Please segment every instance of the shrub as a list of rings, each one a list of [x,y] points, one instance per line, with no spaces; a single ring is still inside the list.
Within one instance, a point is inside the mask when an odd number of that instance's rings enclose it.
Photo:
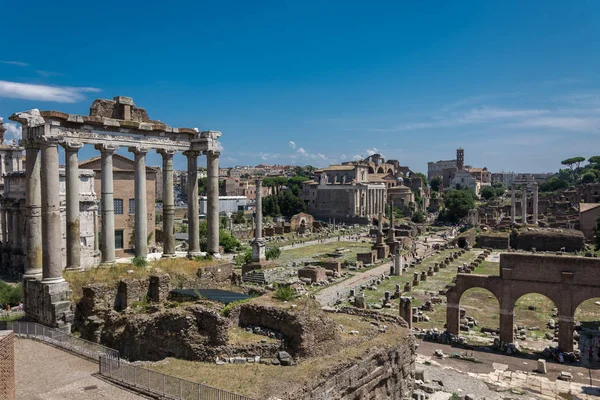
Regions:
[[[132,263],[135,267],[140,268],[146,267],[148,264],[148,262],[145,257],[134,257],[132,261]]]
[[[280,257],[281,253],[281,249],[278,247],[271,247],[273,248],[268,248],[265,255],[267,260],[272,260],[277,259]]]
[[[234,257],[234,262],[236,266],[241,266],[250,262],[251,262],[252,258],[252,250],[249,248],[245,248],[244,250]]]
[[[17,306],[22,300],[22,288],[21,284],[14,286],[8,284],[4,282],[0,281],[0,303],[4,306],[9,303],[12,306]]]
[[[295,290],[288,286],[279,286],[274,293],[274,298],[283,301],[288,301],[294,298],[296,295]]]

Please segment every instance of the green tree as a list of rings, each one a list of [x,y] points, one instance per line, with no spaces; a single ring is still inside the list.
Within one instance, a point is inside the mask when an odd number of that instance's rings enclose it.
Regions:
[[[557,177],[558,176],[554,176],[544,181],[541,185],[540,183],[539,190],[542,192],[552,192],[569,187],[569,183],[566,181]]]
[[[418,211],[414,213],[411,219],[413,223],[421,223],[425,222],[425,216],[423,212],[419,211]]]
[[[562,161],[561,160],[561,164],[567,166],[574,172],[575,168],[579,168],[581,163],[587,160],[583,157],[579,156],[580,157],[574,157],[566,159]]]
[[[236,238],[232,236],[230,232],[226,230],[219,228],[219,245],[222,246],[225,252],[228,253],[234,252],[240,248],[241,248],[241,244]],[[208,247],[207,241],[208,239],[208,232],[207,221],[201,221],[199,225],[199,235],[200,247],[202,251],[207,251]]]
[[[582,183],[592,183],[596,181],[597,179],[597,178],[596,174],[590,171],[583,174],[581,178]]]
[[[464,189],[458,190],[454,189],[447,192],[444,197],[444,207],[445,207],[443,219],[452,222],[457,222],[468,215],[469,210],[473,209],[475,206],[476,197],[474,192],[469,189]]]
[[[490,186],[486,186],[482,188],[480,192],[481,197],[486,200],[490,200],[492,198],[496,197],[496,189]]]
[[[588,159],[588,161],[589,163],[595,165],[600,165],[600,156],[593,156]]]
[[[430,182],[430,184],[432,191],[437,192],[438,192],[443,182],[442,178],[438,176],[435,176]]]
[[[424,173],[418,172],[414,173],[421,178],[423,183],[423,186],[428,186],[428,181],[427,177]]]

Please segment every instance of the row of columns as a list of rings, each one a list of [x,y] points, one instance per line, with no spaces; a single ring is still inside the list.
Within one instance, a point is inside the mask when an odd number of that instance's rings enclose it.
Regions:
[[[62,282],[61,235],[59,180],[58,141],[45,138],[38,142],[26,142],[26,247],[25,278],[42,278],[42,282],[51,283]],[[81,261],[79,202],[79,171],[78,152],[84,145],[80,143],[67,142],[61,144],[65,149],[66,172],[67,268],[78,269]],[[109,265],[115,262],[114,186],[113,179],[113,154],[120,147],[112,144],[103,144],[94,146],[101,154],[102,249],[102,264]],[[135,169],[135,256],[146,258],[148,252],[147,237],[146,155],[149,149],[142,147],[130,147],[129,151],[134,153]],[[164,257],[175,257],[173,173],[173,156],[176,151],[158,150],[163,159],[164,211],[163,225]],[[200,151],[184,151],[188,161],[188,190],[189,256],[200,255],[199,236],[199,216],[197,162]],[[207,151],[208,185],[208,253],[218,253],[219,236],[218,181],[218,151]],[[6,218],[3,218],[2,231],[6,237]]]
[[[522,223],[527,224],[527,188],[528,184],[524,183],[521,186],[521,213]],[[538,220],[538,187],[537,183],[533,183],[533,193],[532,200],[533,206],[532,223],[537,226]],[[511,219],[512,223],[516,223],[516,185],[513,185],[511,189]]]

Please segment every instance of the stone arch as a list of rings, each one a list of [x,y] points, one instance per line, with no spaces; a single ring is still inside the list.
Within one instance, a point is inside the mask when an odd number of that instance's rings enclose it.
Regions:
[[[561,292],[552,287],[545,285],[540,285],[538,286],[534,285],[530,282],[511,282],[511,307],[514,309],[517,301],[522,297],[529,294],[537,294],[542,295],[550,299],[559,310],[559,313],[562,312],[561,307]]]
[[[368,172],[368,173],[372,174],[376,172],[374,170],[373,167],[369,167]]]
[[[480,287],[473,287],[464,291],[461,296],[459,302],[459,307],[465,310],[466,317],[471,317],[478,321],[480,325],[489,328],[498,328],[500,321],[500,302],[498,297],[488,289]],[[494,302],[488,301],[489,296],[496,301]],[[461,326],[464,322],[461,317]]]
[[[387,173],[390,174],[394,174],[394,169],[392,168],[388,168]]]
[[[379,166],[381,167],[378,167],[377,172],[379,174],[384,173],[384,171],[383,167]]]
[[[600,296],[596,297],[589,298],[583,301],[576,306],[574,306],[574,317],[576,321],[590,321],[592,320],[596,321],[600,321],[600,305],[595,302],[600,302]]]
[[[572,298],[571,302],[572,308],[572,315],[575,315],[576,310],[585,302],[588,300],[600,297],[600,288],[594,287],[580,287],[572,292]],[[600,314],[600,306],[598,306],[598,311]]]

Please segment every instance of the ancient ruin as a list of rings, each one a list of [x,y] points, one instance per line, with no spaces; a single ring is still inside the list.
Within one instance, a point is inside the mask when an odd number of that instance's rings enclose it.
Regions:
[[[59,145],[65,149],[66,171],[66,265],[72,268],[81,268],[80,219],[78,192],[79,178],[78,151],[86,144],[93,145],[102,155],[102,192],[101,196],[102,236],[101,261],[108,266],[115,262],[115,246],[112,161],[114,152],[121,147],[127,147],[135,156],[136,169],[135,196],[136,213],[135,224],[136,236],[135,257],[147,257],[146,190],[146,154],[154,148],[163,156],[164,202],[164,257],[175,256],[173,218],[173,155],[180,150],[188,157],[188,194],[190,199],[198,199],[197,159],[200,154],[207,155],[209,208],[208,215],[208,253],[218,254],[218,169],[219,151],[216,144],[221,132],[213,131],[199,132],[195,129],[170,127],[162,122],[150,119],[144,109],[136,107],[132,99],[128,97],[118,96],[111,100],[96,99],[90,108],[89,116],[76,115],[55,111],[40,111],[36,109],[13,114],[10,119],[21,124],[23,129],[22,145],[26,151],[26,198],[25,205],[28,210],[25,220],[26,250],[24,291],[25,309],[28,316],[47,325],[68,329],[73,318],[68,305],[69,288],[62,276],[64,266],[61,255],[61,234],[58,151]],[[198,222],[198,201],[190,201],[188,205],[189,229],[189,256],[200,255]]]

